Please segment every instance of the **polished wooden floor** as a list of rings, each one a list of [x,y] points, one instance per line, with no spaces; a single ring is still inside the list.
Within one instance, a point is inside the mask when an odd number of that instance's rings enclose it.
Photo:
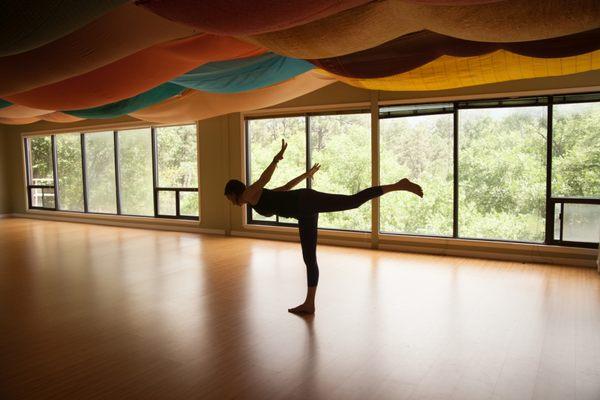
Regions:
[[[600,400],[600,277],[595,270],[320,246],[321,283],[315,317],[303,319],[285,311],[304,297],[305,276],[299,245],[292,243],[17,219],[0,219],[0,399],[367,399],[585,399]]]

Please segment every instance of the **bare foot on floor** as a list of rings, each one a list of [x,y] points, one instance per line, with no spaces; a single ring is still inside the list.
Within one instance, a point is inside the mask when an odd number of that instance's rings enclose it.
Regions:
[[[408,179],[405,178],[401,180],[396,184],[399,190],[402,190],[411,192],[419,196],[419,197],[423,197],[423,191],[420,185],[417,184],[412,182]]]
[[[295,314],[302,315],[311,315],[315,313],[315,308],[316,307],[303,304],[293,308],[288,309],[288,312]]]

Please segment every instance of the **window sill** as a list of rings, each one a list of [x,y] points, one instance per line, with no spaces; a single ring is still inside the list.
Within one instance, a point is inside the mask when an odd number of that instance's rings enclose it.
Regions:
[[[348,231],[340,230],[319,228],[318,233],[320,237],[333,237],[359,240],[364,239],[371,240],[371,232]],[[297,235],[298,231],[298,227],[293,227],[269,225],[249,224],[246,223],[242,225],[243,230],[249,231],[291,234]]]

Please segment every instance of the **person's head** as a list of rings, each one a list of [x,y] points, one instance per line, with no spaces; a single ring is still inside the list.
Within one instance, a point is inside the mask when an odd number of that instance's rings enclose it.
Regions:
[[[234,179],[230,179],[225,186],[224,194],[232,204],[240,206],[242,205],[240,199],[242,195],[246,188],[246,185],[241,181]]]

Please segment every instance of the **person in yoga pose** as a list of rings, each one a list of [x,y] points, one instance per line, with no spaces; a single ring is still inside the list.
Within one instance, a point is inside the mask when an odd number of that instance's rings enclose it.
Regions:
[[[308,171],[293,179],[284,185],[274,189],[264,188],[270,180],[287,147],[287,143],[282,139],[282,147],[256,182],[248,186],[238,180],[233,179],[228,181],[225,187],[225,197],[235,205],[240,206],[246,204],[254,209],[258,213],[267,217],[274,215],[298,220],[299,232],[303,257],[307,270],[307,294],[304,303],[287,311],[297,314],[313,314],[315,310],[315,298],[319,275],[316,253],[317,241],[317,229],[319,213],[343,211],[357,208],[368,201],[391,191],[408,191],[422,197],[423,193],[421,187],[407,179],[403,179],[393,184],[370,187],[352,195],[346,195],[325,193],[306,188],[302,189],[290,190],[306,179],[312,179],[313,175],[319,170],[320,165],[316,164]]]

